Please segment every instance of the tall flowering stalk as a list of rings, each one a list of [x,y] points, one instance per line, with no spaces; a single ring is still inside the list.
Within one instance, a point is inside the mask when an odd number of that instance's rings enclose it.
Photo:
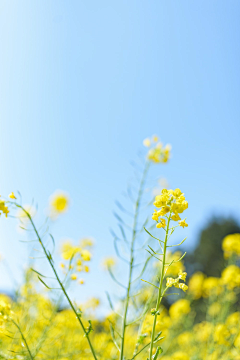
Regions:
[[[69,296],[64,283],[60,278],[55,266],[52,254],[47,248],[43,241],[30,213],[30,211],[27,211],[22,205],[17,203],[16,201],[12,202],[3,201],[0,204],[0,210],[7,215],[9,211],[6,205],[8,203],[14,206],[21,211],[22,215],[26,217],[29,221],[32,227],[33,232],[34,232],[38,242],[39,243],[48,262],[53,272],[55,279],[60,287],[56,289],[62,291],[70,307],[73,311],[76,317],[76,318],[80,325],[86,338],[93,358],[97,360],[97,356],[92,344],[90,337],[90,333],[91,333],[93,329],[90,319],[88,328],[85,326],[81,317],[83,312],[76,308]],[[32,269],[37,274],[39,279],[43,285],[49,289],[53,289],[47,285],[43,279],[48,277],[43,275],[36,270]],[[10,199],[16,200],[16,196],[12,193],[9,195]],[[61,210],[62,212],[67,203],[65,201],[64,206],[61,205]],[[55,243],[53,237],[49,234],[54,244]],[[74,254],[74,252],[70,262],[70,267]],[[14,326],[17,326],[16,322]],[[22,338],[23,336],[22,332],[21,334]],[[24,337],[24,341],[27,341]],[[18,328],[20,332],[20,328],[18,327]],[[30,356],[30,349],[29,352]]]
[[[137,230],[139,217],[140,207],[143,195],[146,180],[149,169],[151,163],[165,163],[169,160],[171,147],[170,145],[163,146],[158,140],[158,136],[153,136],[152,140],[148,139],[148,138],[144,140],[143,145],[149,148],[146,160],[139,187],[135,204],[134,218],[132,228],[132,233],[130,245],[129,271],[127,287],[126,288],[126,295],[124,305],[124,309],[122,318],[121,341],[119,349],[120,350],[119,359],[122,360],[124,359],[124,355],[125,335],[127,325],[127,319],[131,289],[134,263],[135,255],[135,244],[137,236]]]
[[[159,210],[155,210],[151,218],[157,222],[156,227],[159,228],[163,228],[165,232],[165,237],[164,241],[154,237],[159,241],[159,245],[162,250],[162,254],[156,253],[151,247],[150,250],[151,255],[156,258],[162,263],[161,274],[159,281],[157,300],[155,308],[151,310],[151,314],[154,316],[151,337],[149,356],[150,360],[154,359],[155,360],[162,351],[162,349],[158,346],[156,352],[153,356],[153,347],[156,342],[159,341],[159,333],[156,337],[155,332],[157,317],[160,315],[159,310],[162,300],[168,288],[173,286],[186,291],[188,287],[182,282],[179,281],[181,280],[185,281],[187,274],[180,271],[177,279],[167,278],[165,285],[164,282],[168,269],[173,263],[181,260],[185,254],[180,259],[171,261],[169,264],[166,261],[167,248],[181,245],[185,239],[180,244],[174,245],[168,245],[168,240],[177,226],[185,227],[189,226],[188,225],[185,220],[182,220],[179,215],[183,213],[188,207],[188,203],[180,189],[171,190],[163,189],[161,195],[156,196],[154,204]],[[171,221],[178,222],[178,225],[176,226],[170,227]],[[157,256],[163,257],[161,259]],[[150,233],[146,230],[151,235]]]

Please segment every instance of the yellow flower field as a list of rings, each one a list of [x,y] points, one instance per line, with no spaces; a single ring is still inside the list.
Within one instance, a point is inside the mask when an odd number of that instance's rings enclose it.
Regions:
[[[124,221],[124,215],[117,215],[119,226],[119,232],[113,234],[116,252],[113,256],[102,260],[102,267],[108,270],[110,277],[119,285],[120,291],[114,298],[107,293],[109,311],[104,318],[98,314],[100,303],[96,297],[81,305],[74,302],[69,295],[69,287],[84,287],[86,273],[90,271],[94,257],[92,253],[94,242],[91,238],[84,238],[76,244],[67,239],[61,246],[57,244],[46,226],[41,227],[34,218],[38,210],[32,205],[23,205],[20,195],[11,192],[7,198],[2,195],[0,202],[0,212],[7,222],[9,216],[15,217],[16,224],[31,234],[35,248],[46,259],[46,274],[42,274],[38,269],[38,261],[34,261],[34,266],[26,270],[24,282],[12,298],[4,294],[0,294],[0,359],[10,359],[83,360],[87,359],[110,360],[158,360],[240,360],[240,269],[239,265],[240,249],[240,234],[229,234],[222,241],[225,265],[220,277],[208,277],[198,270],[188,278],[184,262],[186,254],[184,231],[188,224],[185,214],[192,209],[187,200],[188,189],[161,189],[161,193],[153,197],[148,185],[148,178],[152,166],[164,166],[171,157],[171,146],[162,144],[156,135],[144,140],[143,144],[147,150],[142,159],[139,181],[135,184],[137,191],[129,196],[133,211],[131,224]],[[50,197],[47,219],[52,223],[68,211],[70,200],[69,195],[62,191],[58,191]],[[122,278],[116,270],[120,263],[120,269],[126,269],[128,276],[127,282],[123,282]],[[176,233],[183,239],[177,244],[171,241]],[[61,262],[56,256],[54,252],[56,246],[61,253]],[[128,209],[122,209],[126,214]]]

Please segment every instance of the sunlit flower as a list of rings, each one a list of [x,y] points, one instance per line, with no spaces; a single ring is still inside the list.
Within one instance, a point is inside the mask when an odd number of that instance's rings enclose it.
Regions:
[[[186,299],[181,299],[177,301],[172,305],[170,307],[169,312],[171,319],[176,320],[183,316],[188,314],[191,310],[190,306],[190,302]]]
[[[105,269],[111,268],[115,266],[116,264],[116,259],[113,257],[107,257],[104,259],[103,260],[102,264]]]
[[[16,199],[16,198],[13,192],[9,194],[9,198],[12,199]]]
[[[185,220],[180,220],[179,223],[180,226],[184,228],[184,227],[188,227],[188,225]]]
[[[151,140],[148,138],[147,138],[143,140],[143,145],[146,147],[150,147],[151,145]]]
[[[56,191],[50,198],[50,212],[52,217],[56,216],[67,211],[69,206],[69,198],[68,194],[62,191]]]
[[[154,209],[154,212],[152,216],[153,220],[157,221],[156,227],[160,228],[165,227],[166,219],[160,218],[170,213],[171,220],[175,221],[179,221],[179,225],[183,227],[187,227],[188,225],[185,220],[181,220],[179,214],[183,213],[188,207],[188,203],[185,199],[184,195],[179,188],[173,190],[162,189],[161,195],[157,195],[155,198],[154,204],[159,210]]]
[[[224,257],[227,259],[233,255],[233,254],[237,254],[235,255],[240,256],[240,234],[238,233],[234,234],[231,234],[226,236],[223,240],[222,244],[222,248],[224,252]]]

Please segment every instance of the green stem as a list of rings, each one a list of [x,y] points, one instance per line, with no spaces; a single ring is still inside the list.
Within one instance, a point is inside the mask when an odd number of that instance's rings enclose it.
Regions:
[[[165,237],[164,243],[164,247],[162,265],[162,269],[160,282],[157,300],[156,307],[156,311],[158,311],[159,307],[161,303],[164,292],[162,294],[162,287],[164,278],[165,264],[166,256],[167,244],[169,228],[171,215],[171,211],[168,218],[168,219]],[[157,318],[157,313],[154,316],[151,338],[150,350],[149,359],[151,360],[152,358],[153,347],[155,335],[155,330]]]
[[[69,304],[76,316],[79,322],[86,337],[91,351],[94,359],[97,360],[97,358],[88,334],[80,317],[75,308],[66,291],[61,281],[53,264],[51,256],[48,253],[42,241],[33,221],[30,215],[21,205],[15,204],[18,208],[19,207],[25,212],[29,219],[40,244],[42,247],[45,255],[48,261],[61,288]]]
[[[122,322],[122,326],[121,343],[119,360],[123,360],[124,356],[124,347],[125,333],[126,327],[127,317],[129,302],[129,297],[131,288],[132,274],[133,270],[134,254],[134,245],[136,237],[137,229],[137,225],[139,212],[139,208],[143,192],[145,182],[148,170],[149,170],[150,162],[148,161],[147,160],[140,184],[137,198],[135,206],[135,212],[133,226],[132,239],[131,244],[130,257],[130,261],[129,274],[127,291],[124,309],[123,319]]]
[[[30,350],[27,342],[25,337],[22,332],[20,327],[12,318],[11,320],[15,326],[16,326],[20,333],[23,341],[29,354],[31,360],[34,360],[34,358]]]

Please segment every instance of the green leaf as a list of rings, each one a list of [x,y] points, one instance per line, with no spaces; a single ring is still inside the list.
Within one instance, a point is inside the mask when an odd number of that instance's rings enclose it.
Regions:
[[[162,353],[163,353],[163,349],[159,346],[158,346],[155,353],[152,358],[152,360],[157,360],[158,356]]]
[[[31,269],[31,270],[42,277],[46,278],[48,277],[41,274],[41,273],[32,268]]]
[[[52,289],[47,285],[46,284],[38,275],[38,278],[42,283],[44,286],[50,290]]]

